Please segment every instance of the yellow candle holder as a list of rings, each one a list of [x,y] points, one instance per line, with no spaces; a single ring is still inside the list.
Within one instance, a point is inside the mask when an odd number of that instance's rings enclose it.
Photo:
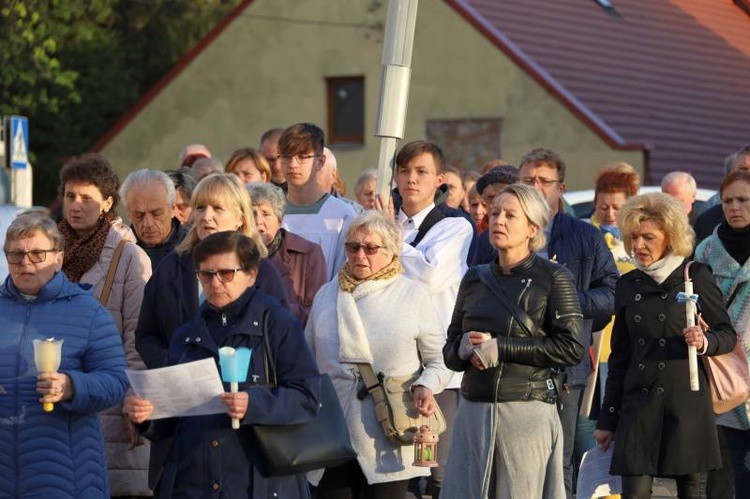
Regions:
[[[34,358],[36,369],[41,373],[50,373],[58,370],[61,362],[61,350],[64,339],[48,338],[44,340],[33,340]],[[43,402],[43,411],[50,412],[54,409],[54,404],[50,402]]]

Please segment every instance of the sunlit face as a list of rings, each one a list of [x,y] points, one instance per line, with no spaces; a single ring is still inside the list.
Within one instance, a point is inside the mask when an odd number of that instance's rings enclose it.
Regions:
[[[385,268],[393,259],[393,253],[386,250],[383,246],[383,241],[379,235],[362,230],[357,231],[346,241],[345,246],[348,267],[357,279],[365,279]],[[366,254],[366,247],[374,248],[379,247],[375,253],[371,255]],[[351,252],[350,244],[360,245],[356,252]]]
[[[283,169],[281,164],[280,153],[278,145],[278,140],[274,141],[266,141],[261,146],[261,153],[267,161],[271,169],[272,175],[271,181],[276,184],[283,184],[285,180]]]
[[[264,244],[268,246],[277,234],[280,228],[280,221],[270,203],[264,202],[258,204],[254,204],[252,208],[256,225]]]
[[[243,184],[246,184],[252,182],[268,182],[265,173],[260,170],[252,159],[248,158],[238,161],[234,167],[233,173],[239,177]]]
[[[555,214],[559,211],[560,205],[560,199],[565,191],[565,184],[560,179],[557,169],[552,166],[545,163],[527,164],[522,167],[519,173],[519,177],[521,182],[534,187],[543,195],[552,213]]]
[[[448,188],[448,196],[445,202],[450,207],[456,209],[460,207],[465,195],[461,178],[453,172],[446,172],[444,175],[444,181]]]
[[[651,220],[642,221],[639,227],[630,234],[631,249],[633,256],[638,262],[644,266],[648,266],[664,257],[669,249],[669,240],[659,223]]]
[[[42,262],[32,263],[28,255],[24,256],[21,262],[17,264],[8,264],[11,278],[17,289],[21,292],[30,295],[37,295],[43,286],[51,280],[55,273],[61,269],[63,260],[63,251],[52,251],[46,253]],[[41,231],[36,231],[32,236],[9,241],[7,253],[52,250],[53,246],[49,238]]]
[[[468,211],[473,220],[475,224],[479,224],[487,213],[486,207],[482,201],[482,199],[474,189],[468,196],[469,206]]]
[[[195,206],[193,212],[194,224],[199,241],[203,239],[210,234],[217,232],[232,231],[238,231],[243,224],[240,210],[231,205],[225,200],[214,200],[214,203],[202,203]]]
[[[598,220],[601,225],[612,226],[616,226],[617,214],[627,198],[626,194],[623,192],[617,192],[613,193],[597,193],[595,201],[595,210]]]
[[[695,193],[691,191],[686,182],[679,181],[681,182],[674,182],[662,188],[662,192],[671,196],[678,200],[686,214],[688,214],[692,211],[692,207],[695,200]]]
[[[192,209],[189,198],[183,190],[177,190],[176,195],[176,202],[173,211],[173,216],[177,218],[180,222],[180,224],[184,225],[190,222],[192,214]]]
[[[436,190],[443,183],[444,175],[437,173],[437,167],[432,153],[423,153],[416,156],[406,164],[397,167],[396,176],[396,182],[399,193],[403,200],[402,208],[407,215],[413,215],[424,209],[433,203]]]
[[[206,278],[200,278],[200,281],[206,301],[211,305],[217,308],[223,308],[238,299],[249,287],[254,285],[257,274],[257,269],[251,269],[247,271],[241,270],[236,272],[230,282],[222,281],[218,275],[212,276],[209,282]],[[212,272],[225,269],[237,269],[241,267],[239,259],[235,253],[223,253],[209,256],[206,260],[200,263],[197,270],[208,271]]]
[[[172,227],[172,215],[174,207],[169,205],[167,201],[167,192],[161,184],[152,183],[143,189],[134,188],[127,192],[127,201],[128,213],[137,236],[147,248],[154,247],[163,243],[171,233]]]
[[[476,183],[476,182],[472,180],[467,180],[463,185],[464,190],[465,194],[461,204],[461,208],[468,213],[469,211],[469,192],[471,192]]]
[[[112,196],[104,198],[98,187],[90,183],[70,182],[65,183],[63,199],[64,210],[66,219],[72,228],[79,234],[85,234],[91,232],[96,226],[102,213],[110,210],[114,201]]]
[[[539,228],[531,223],[525,214],[517,197],[511,193],[501,193],[494,199],[489,215],[489,236],[491,244],[500,251],[521,250],[529,251],[529,240],[538,233]]]
[[[306,185],[313,177],[313,173],[318,171],[323,167],[325,160],[325,154],[317,155],[313,149],[305,152],[300,152],[289,157],[282,157],[281,161],[283,172],[287,182],[291,186],[300,187]]]
[[[374,209],[375,205],[376,193],[376,179],[372,179],[364,182],[360,192],[357,196],[357,200],[366,210],[370,210]]]
[[[726,186],[722,193],[722,207],[725,218],[730,227],[737,229],[742,229],[750,226],[750,184],[742,180],[738,180]]]

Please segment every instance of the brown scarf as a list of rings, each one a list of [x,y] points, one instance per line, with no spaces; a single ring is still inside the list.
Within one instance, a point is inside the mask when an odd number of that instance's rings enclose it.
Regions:
[[[65,241],[65,248],[62,269],[70,281],[79,282],[84,273],[88,271],[98,261],[111,226],[119,218],[115,212],[106,212],[101,215],[95,230],[81,237],[64,218],[58,223],[58,227]]]
[[[391,278],[396,276],[403,272],[403,268],[400,263],[398,256],[394,256],[392,262],[382,269],[374,274],[364,279],[359,279],[352,274],[348,262],[342,267],[338,275],[339,286],[342,291],[351,293],[358,285],[364,282],[374,280],[382,280]]]

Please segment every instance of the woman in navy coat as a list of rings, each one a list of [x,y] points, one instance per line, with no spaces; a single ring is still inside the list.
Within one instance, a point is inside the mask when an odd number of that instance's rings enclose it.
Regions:
[[[267,479],[258,474],[256,444],[250,428],[253,424],[295,424],[308,421],[317,414],[320,376],[298,321],[274,299],[255,286],[261,247],[248,238],[235,232],[221,232],[207,237],[194,248],[193,257],[206,300],[190,322],[178,328],[171,340],[166,363],[172,365],[213,357],[218,364],[218,349],[224,346],[253,348],[248,382],[240,383],[239,393],[223,393],[221,399],[228,409],[224,414],[147,421],[154,407],[146,400],[131,396],[126,399],[126,409],[134,423],[143,423],[140,428],[167,457],[154,471],[157,478],[155,496],[163,498],[179,497],[184,498],[222,497],[226,499],[280,497],[288,498],[309,497],[309,492],[304,474]],[[278,387],[269,386],[264,374],[263,323],[266,319],[270,350],[275,362]],[[241,420],[240,430],[231,429],[231,417]]]

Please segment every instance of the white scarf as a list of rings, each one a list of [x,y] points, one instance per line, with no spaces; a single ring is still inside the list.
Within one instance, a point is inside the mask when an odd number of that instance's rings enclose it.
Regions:
[[[363,323],[356,302],[365,296],[381,290],[395,281],[400,276],[396,275],[392,278],[361,282],[351,293],[338,290],[337,295],[337,317],[339,341],[339,361],[350,363],[373,363],[373,357],[370,347],[366,327]]]
[[[676,269],[682,264],[685,259],[685,257],[674,255],[671,251],[667,253],[660,259],[647,266],[643,266],[636,258],[635,263],[636,267],[648,275],[659,284],[662,284],[672,273]]]

